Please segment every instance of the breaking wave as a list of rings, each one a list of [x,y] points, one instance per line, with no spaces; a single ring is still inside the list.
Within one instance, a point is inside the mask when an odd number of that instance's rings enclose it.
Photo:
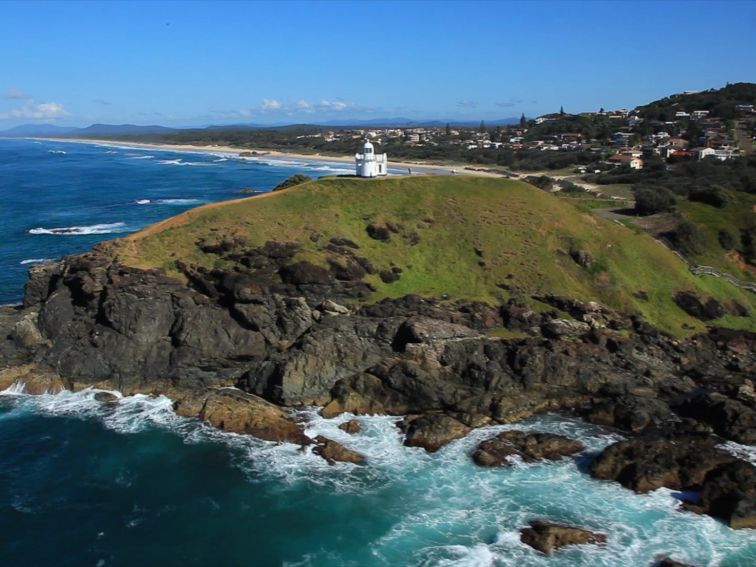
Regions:
[[[62,150],[49,149],[48,152],[49,154],[58,155],[66,155],[67,152]]]
[[[191,166],[213,166],[213,163],[203,162],[186,162],[179,158],[180,159],[176,159],[160,160],[157,163],[164,165]]]
[[[87,226],[77,226],[53,228],[48,228],[40,227],[29,229],[28,233],[34,235],[87,235],[106,234],[127,232],[129,230],[124,222],[98,224]]]
[[[26,259],[19,262],[20,265],[26,265],[31,264],[42,263],[52,261],[52,259],[50,258],[35,258],[31,259]]]
[[[663,555],[694,564],[751,565],[756,557],[756,533],[751,530],[732,530],[711,518],[681,511],[673,491],[663,489],[641,496],[614,483],[596,481],[580,470],[586,458],[622,437],[576,419],[547,415],[515,424],[482,428],[430,455],[421,449],[404,447],[396,422],[401,418],[386,416],[359,416],[362,431],[352,436],[338,426],[355,415],[344,415],[331,419],[322,418],[314,407],[294,411],[295,417],[303,423],[309,436],[323,435],[367,456],[367,467],[341,463],[331,466],[310,451],[291,444],[266,442],[247,436],[221,432],[195,419],[179,417],[173,412],[171,400],[163,396],[117,396],[117,403],[102,403],[95,400],[96,389],[28,397],[17,385],[0,395],[12,399],[13,412],[34,412],[46,415],[98,420],[106,428],[126,435],[154,430],[168,430],[188,444],[218,443],[227,446],[234,466],[243,471],[248,482],[258,485],[253,490],[275,490],[277,506],[298,507],[297,495],[307,494],[307,505],[327,514],[362,510],[380,524],[366,544],[364,563],[346,560],[340,548],[319,546],[290,565],[443,566],[572,566],[649,565]],[[556,433],[580,439],[587,447],[585,454],[551,463],[514,463],[511,467],[487,469],[475,466],[469,456],[479,441],[507,428]],[[548,557],[521,543],[518,530],[536,517],[577,524],[607,534],[607,544],[568,547]]]

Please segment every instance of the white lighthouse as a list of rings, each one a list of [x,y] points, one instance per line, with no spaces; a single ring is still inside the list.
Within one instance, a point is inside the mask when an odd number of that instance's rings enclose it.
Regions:
[[[375,154],[373,144],[366,139],[363,146],[363,153],[359,153],[355,154],[356,175],[360,177],[374,177],[387,175],[387,154]]]

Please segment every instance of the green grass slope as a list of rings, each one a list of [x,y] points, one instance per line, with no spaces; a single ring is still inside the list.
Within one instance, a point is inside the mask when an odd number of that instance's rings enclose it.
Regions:
[[[522,182],[482,177],[419,176],[368,180],[352,178],[326,178],[271,194],[197,208],[136,234],[120,244],[121,261],[144,267],[161,267],[174,274],[177,259],[209,267],[220,261],[216,255],[202,253],[195,244],[197,240],[244,235],[251,247],[271,240],[300,242],[303,246],[297,257],[325,266],[328,252],[322,248],[332,236],[346,237],[360,244],[359,254],[368,258],[380,270],[396,265],[403,270],[399,280],[388,285],[375,276],[367,276],[377,289],[370,301],[412,293],[430,296],[498,302],[517,295],[539,308],[529,295],[550,292],[602,303],[623,311],[637,310],[657,326],[679,335],[703,328],[702,323],[685,315],[671,300],[675,291],[690,290],[725,301],[732,298],[756,310],[754,295],[714,278],[693,276],[679,258],[648,236],[579,210],[573,205]],[[402,229],[387,242],[371,239],[366,232],[367,224],[389,222],[401,225]],[[588,250],[595,262],[589,270],[581,267],[570,258],[570,249]],[[717,322],[729,326],[754,326],[754,319],[728,316]],[[646,292],[646,300],[637,298],[638,291]]]

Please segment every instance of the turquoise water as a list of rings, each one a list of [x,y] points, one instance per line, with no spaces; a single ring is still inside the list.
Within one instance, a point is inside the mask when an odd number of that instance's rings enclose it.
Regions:
[[[516,426],[484,428],[430,456],[421,449],[404,447],[393,417],[360,417],[364,431],[352,437],[337,428],[350,415],[327,421],[310,409],[299,413],[310,435],[323,434],[367,455],[368,466],[331,465],[306,450],[223,433],[172,413],[170,399],[135,396],[110,407],[94,401],[92,391],[30,397],[13,391],[0,394],[0,566],[110,567],[170,566],[324,566],[642,566],[665,554],[697,565],[756,566],[756,530],[732,530],[712,519],[678,511],[678,501],[670,490],[639,496],[614,484],[594,481],[584,471],[592,453],[619,438],[597,427],[557,416],[540,417]],[[28,262],[84,250],[102,239],[125,233],[202,202],[236,197],[243,186],[267,190],[292,173],[339,173],[344,164],[232,160],[223,156],[0,139],[0,303],[20,300]],[[561,433],[581,439],[589,450],[582,456],[553,464],[517,465],[507,469],[476,468],[469,456],[476,443],[502,429],[513,427]],[[519,542],[518,530],[533,518],[571,522],[607,533],[607,545],[566,548],[548,558]],[[756,449],[730,443],[727,448],[755,461]]]
[[[480,469],[471,462],[469,454],[478,441],[508,426],[484,428],[430,456],[421,449],[404,447],[392,417],[362,417],[363,431],[352,437],[337,428],[350,415],[325,421],[310,409],[299,412],[310,434],[324,434],[366,454],[370,462],[364,467],[345,464],[330,466],[318,457],[287,444],[277,445],[241,436],[221,433],[194,420],[176,417],[167,398],[132,397],[113,407],[98,403],[88,391],[46,396],[4,395],[0,400],[0,561],[6,565],[88,565],[391,566],[648,565],[655,556],[668,554],[699,565],[750,566],[756,562],[756,531],[734,531],[709,518],[676,511],[677,501],[668,489],[640,496],[611,483],[593,481],[583,471],[587,456],[551,464],[517,465],[508,469]],[[518,529],[537,516],[571,522],[607,533],[608,545],[568,548],[547,557],[519,543]],[[580,438],[592,452],[618,438],[594,426],[555,416],[544,416],[516,426],[523,429],[557,432]]]

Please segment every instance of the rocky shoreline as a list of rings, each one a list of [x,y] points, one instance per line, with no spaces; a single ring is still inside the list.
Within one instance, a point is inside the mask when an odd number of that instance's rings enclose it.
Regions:
[[[627,435],[630,439],[609,446],[590,464],[590,474],[643,493],[663,486],[693,495],[684,508],[716,517],[734,528],[756,528],[756,467],[717,448],[723,440],[756,445],[756,397],[752,380],[756,373],[756,333],[717,329],[681,341],[664,334],[635,314],[617,313],[597,304],[547,294],[536,298],[545,308],[537,312],[515,300],[499,305],[408,296],[363,304],[372,291],[364,276],[375,271],[354,242],[333,238],[327,245],[334,255],[328,269],[295,259],[298,243],[269,242],[257,248],[239,241],[197,242],[203,252],[217,254],[222,270],[179,264],[186,281],[167,277],[163,272],[120,265],[114,243],[104,243],[87,253],[31,268],[22,308],[0,308],[0,390],[21,382],[29,393],[93,387],[170,396],[177,414],[201,418],[222,430],[250,434],[270,441],[309,444],[327,461],[365,462],[363,457],[330,439],[310,439],[285,408],[319,405],[325,418],[345,413],[401,415],[405,444],[433,451],[483,425],[514,422],[543,411],[565,411]],[[473,458],[481,466],[506,466],[513,456],[524,460],[557,459],[579,452],[582,448],[571,439],[511,432],[482,442]],[[549,550],[562,532],[541,524],[529,527],[528,538],[547,537]],[[496,337],[501,328],[521,338]],[[601,538],[582,534],[578,539],[599,542]]]

